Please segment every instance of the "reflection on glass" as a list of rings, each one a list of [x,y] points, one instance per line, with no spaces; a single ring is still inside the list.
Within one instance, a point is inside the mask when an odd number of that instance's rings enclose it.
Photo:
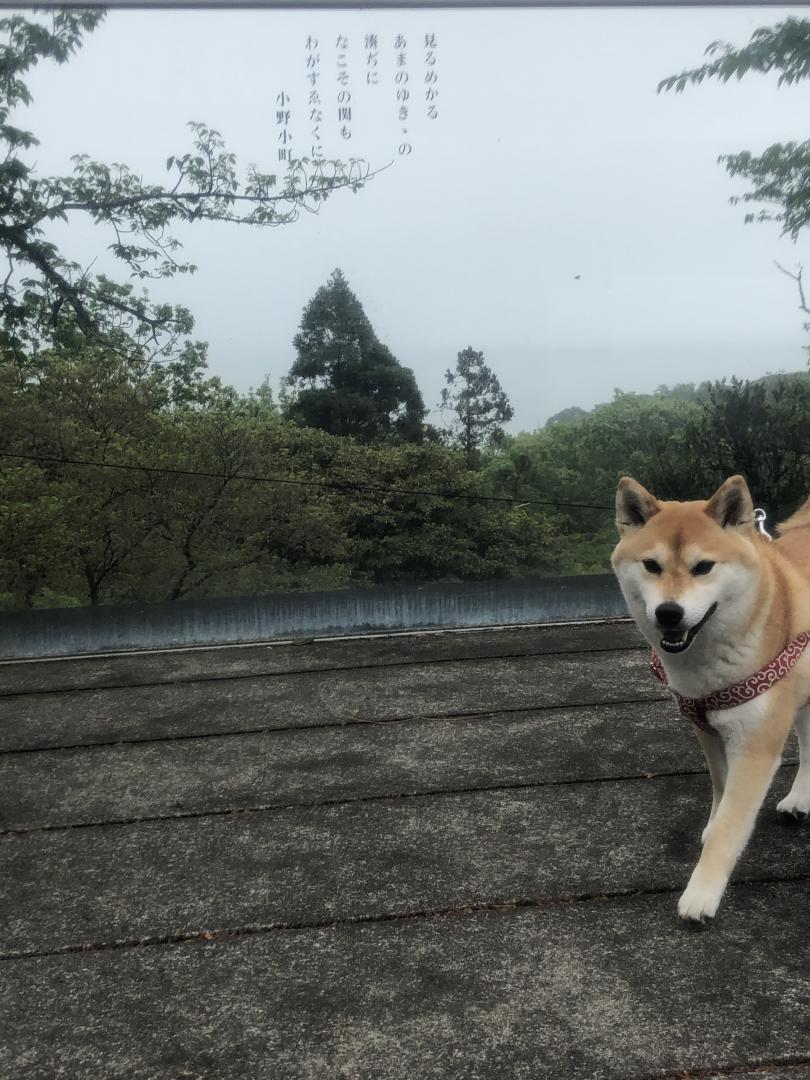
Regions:
[[[806,441],[810,404],[801,322],[808,309],[800,252],[806,218],[807,23],[778,9],[693,11],[217,11],[19,12],[1,20],[9,63],[0,83],[3,284],[0,368],[0,606],[15,609],[242,595],[402,582],[455,581],[604,572],[614,539],[611,505],[617,477],[628,472],[667,497],[697,496],[730,473],[745,470],[756,497],[778,517],[810,489]]]

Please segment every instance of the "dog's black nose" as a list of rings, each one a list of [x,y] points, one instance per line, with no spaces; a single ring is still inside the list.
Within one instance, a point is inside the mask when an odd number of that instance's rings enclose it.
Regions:
[[[684,610],[679,604],[672,602],[664,602],[657,607],[655,613],[658,624],[665,629],[675,629],[682,621],[684,614]]]

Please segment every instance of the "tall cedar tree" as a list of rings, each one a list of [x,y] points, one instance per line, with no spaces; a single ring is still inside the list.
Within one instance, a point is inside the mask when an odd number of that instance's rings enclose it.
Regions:
[[[399,364],[388,348],[379,341],[360,303],[337,268],[305,308],[299,332],[293,342],[298,354],[285,382],[294,390],[286,407],[288,417],[300,424],[368,443],[384,441],[417,442],[422,440],[425,409],[413,372]]]
[[[443,389],[439,408],[442,412],[451,411],[454,415],[450,425],[451,438],[465,453],[469,467],[474,468],[479,464],[481,448],[488,443],[497,443],[504,435],[502,425],[512,419],[514,411],[494,372],[484,362],[484,354],[469,347],[458,353],[455,371],[448,369],[445,376],[448,386]]]

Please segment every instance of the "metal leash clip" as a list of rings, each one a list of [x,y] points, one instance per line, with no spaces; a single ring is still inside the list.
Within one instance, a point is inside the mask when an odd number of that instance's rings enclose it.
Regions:
[[[760,508],[754,508],[754,519],[759,532],[770,541],[774,539],[765,527],[765,522],[767,519],[767,515],[765,510]]]

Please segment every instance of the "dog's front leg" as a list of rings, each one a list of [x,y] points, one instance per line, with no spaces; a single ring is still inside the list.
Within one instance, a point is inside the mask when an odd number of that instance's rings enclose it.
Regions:
[[[723,741],[719,735],[707,732],[696,727],[695,730],[708,765],[712,784],[712,804],[708,822],[703,831],[701,839],[705,842],[710,827],[715,818],[724,790],[727,773],[727,763]]]
[[[800,759],[799,767],[790,792],[787,796],[778,803],[776,808],[779,813],[796,817],[802,817],[810,813],[810,706],[806,706],[798,712],[794,725],[798,736]]]
[[[725,785],[716,811],[706,830],[702,854],[678,905],[681,918],[698,921],[714,916],[734,867],[752,832],[757,814],[763,802],[781,757],[781,753],[790,725],[792,709],[771,706],[753,730],[742,724],[725,741],[725,750],[728,766]],[[741,711],[751,706],[740,706]]]

